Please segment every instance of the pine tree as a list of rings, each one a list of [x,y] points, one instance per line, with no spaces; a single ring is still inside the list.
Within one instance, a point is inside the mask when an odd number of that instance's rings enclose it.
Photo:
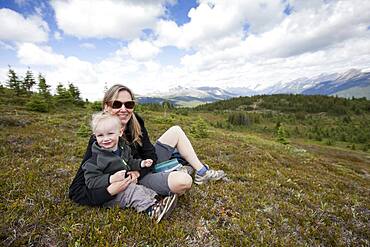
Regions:
[[[50,90],[50,86],[46,84],[46,81],[44,77],[40,74],[39,73],[38,80],[39,80],[38,87],[38,93],[32,95],[30,99],[27,103],[26,105],[27,109],[31,110],[32,111],[44,112],[48,112],[53,108],[53,104],[51,98]]]
[[[71,83],[69,85],[68,91],[72,98],[76,101],[82,101],[82,99],[80,97],[80,92],[78,88]]]
[[[282,124],[281,123],[277,130],[277,141],[283,144],[287,144],[289,143],[286,139],[286,133],[284,129]]]
[[[71,82],[69,85],[68,92],[73,100],[73,102],[75,105],[79,105],[82,106],[84,102],[83,101],[80,95],[80,91],[79,91],[78,87],[74,86]]]
[[[64,84],[59,83],[57,86],[56,91],[56,96],[60,98],[69,98],[70,96],[69,92],[67,90],[63,85]]]
[[[21,89],[21,83],[18,77],[13,69],[9,66],[8,77],[7,86],[15,91],[16,95],[20,95],[22,90]]]
[[[69,91],[60,83],[57,85],[56,92],[56,98],[57,104],[63,106],[72,105],[74,102],[74,100],[71,95]]]
[[[50,93],[50,85],[47,85],[45,78],[40,74],[39,73],[38,80],[39,78],[38,90],[39,94],[45,98],[50,98],[51,94]]]
[[[22,87],[26,92],[30,92],[32,87],[36,84],[36,82],[34,78],[33,74],[28,66],[28,71],[27,69],[26,75],[23,81],[21,87],[22,85]]]

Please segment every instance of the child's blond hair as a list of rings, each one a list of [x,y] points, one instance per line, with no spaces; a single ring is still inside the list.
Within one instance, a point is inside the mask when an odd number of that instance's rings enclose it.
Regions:
[[[121,130],[121,122],[118,116],[113,115],[107,112],[106,112],[100,111],[102,112],[98,112],[92,115],[91,126],[93,133],[95,133],[95,131],[98,125],[103,121],[110,120],[108,121],[113,121],[116,123],[117,129]]]

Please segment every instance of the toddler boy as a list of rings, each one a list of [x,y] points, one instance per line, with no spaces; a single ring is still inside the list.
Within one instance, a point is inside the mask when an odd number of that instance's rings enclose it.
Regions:
[[[91,123],[91,126],[96,139],[92,146],[92,157],[83,164],[82,168],[84,171],[85,181],[88,188],[92,189],[104,187],[108,187],[110,184],[119,182],[125,179],[130,180],[132,177],[126,177],[128,171],[138,171],[144,167],[150,167],[153,162],[151,159],[142,160],[132,158],[130,147],[123,142],[119,142],[123,132],[119,117],[104,112],[100,112],[93,115]],[[160,201],[156,200],[157,195],[156,192],[144,186],[134,183],[130,183],[126,189],[117,195],[115,199],[105,204],[105,206],[113,206],[117,204],[122,208],[131,207],[135,208],[139,212],[147,212],[151,218],[155,219],[158,224],[162,218],[167,217],[173,210],[178,199],[176,194],[166,197]]]

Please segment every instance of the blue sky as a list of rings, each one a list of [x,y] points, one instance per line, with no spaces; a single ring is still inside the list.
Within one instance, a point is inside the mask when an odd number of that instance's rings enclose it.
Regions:
[[[227,0],[84,0],[22,0],[4,1],[0,2],[0,82],[4,83],[7,78],[8,64],[22,77],[29,66],[35,74],[42,73],[53,88],[59,83],[67,84],[71,82],[80,88],[83,97],[96,100],[101,98],[104,86],[116,83],[122,83],[132,88],[139,95],[150,95],[159,91],[167,91],[177,86],[190,87],[204,86],[262,88],[281,82],[286,82],[302,77],[309,77],[324,73],[343,72],[351,68],[370,70],[370,1],[298,0]]]

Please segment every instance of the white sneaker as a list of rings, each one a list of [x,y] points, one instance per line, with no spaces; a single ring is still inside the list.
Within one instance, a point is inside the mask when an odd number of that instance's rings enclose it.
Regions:
[[[199,185],[205,183],[209,181],[216,181],[221,179],[225,177],[225,172],[222,170],[214,170],[210,169],[206,171],[206,173],[202,176],[201,176],[196,173],[195,176],[194,183]],[[208,169],[208,166],[207,167]]]

